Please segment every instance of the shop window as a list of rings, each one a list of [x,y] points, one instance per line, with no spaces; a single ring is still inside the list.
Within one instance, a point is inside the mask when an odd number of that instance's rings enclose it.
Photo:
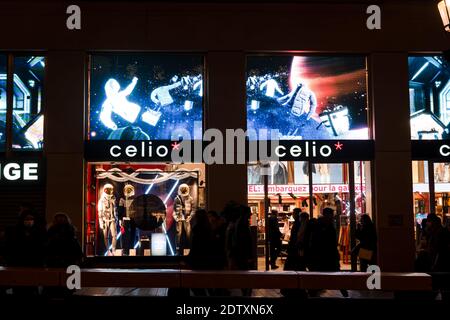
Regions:
[[[22,56],[14,58],[14,72],[13,91],[14,95],[12,112],[13,114],[13,134],[12,145],[13,149],[29,150],[30,149],[38,150],[43,148],[44,134],[44,116],[42,110],[43,84],[45,65],[45,59],[41,56]]]
[[[175,140],[181,137],[186,140],[193,139],[201,139],[202,133],[204,81],[204,69],[203,56],[187,54],[115,54],[91,55],[89,93],[89,112],[88,139],[95,140]]]
[[[354,177],[355,185],[355,208],[357,220],[361,214],[368,214],[372,219],[372,199],[371,188],[370,161],[354,161],[354,169],[355,179]]]
[[[441,219],[445,223],[450,220],[450,163],[434,163],[434,172],[435,194],[435,212]]]
[[[44,141],[44,119],[42,102],[43,94],[43,86],[45,67],[45,58],[42,56],[26,56],[0,55],[0,150],[4,151],[9,147],[18,151],[42,150]],[[7,65],[8,57],[13,57],[13,68],[12,77],[8,79]],[[8,91],[9,83],[11,83],[12,91],[11,102],[8,102]],[[11,134],[11,146],[6,146],[7,136]],[[6,119],[12,119],[12,123],[8,124]]]
[[[286,55],[270,56],[262,55],[247,57],[247,127],[251,140],[281,139],[325,140],[330,139],[365,140],[369,139],[366,79],[367,74],[365,57],[351,56],[336,56],[332,57],[316,56],[294,56]],[[268,130],[269,136],[264,136],[261,129]]]
[[[265,246],[265,217],[264,174],[267,174],[269,211],[276,211],[283,242],[279,263],[284,263],[283,255],[290,237],[293,220],[292,213],[295,208],[299,208],[310,215],[310,218],[320,218],[323,208],[332,208],[335,214],[335,224],[339,242],[339,250],[341,254],[341,268],[350,270],[351,264],[351,241],[350,226],[353,213],[355,223],[359,222],[362,214],[367,214],[372,218],[372,202],[370,185],[370,161],[354,161],[352,167],[348,163],[312,163],[305,161],[283,161],[277,162],[273,161],[264,167],[260,163],[254,162],[248,163],[248,202],[253,214],[253,224],[258,227],[258,255],[259,267],[262,268]],[[352,199],[351,183],[355,185]],[[354,211],[352,212],[351,201],[354,201]],[[350,174],[354,175],[353,183],[350,180]]]
[[[0,55],[0,151],[5,151],[6,139],[6,129],[7,107],[7,80],[6,82],[7,76],[7,55]]]
[[[415,236],[418,246],[420,243],[420,233],[423,227],[422,224],[422,220],[425,219],[430,212],[430,200],[431,202],[430,193],[428,169],[429,164],[428,161],[413,161],[412,164],[413,190],[413,199],[415,226]]]
[[[449,139],[450,107],[450,68],[448,63],[440,56],[414,56],[408,58],[409,66],[409,82],[410,96],[411,126],[411,139],[416,140],[436,140]]]
[[[87,198],[88,208],[86,214],[85,238],[86,254],[92,256],[171,256],[188,254],[190,247],[191,222],[195,219],[195,210],[204,207],[205,173],[205,168],[203,164],[133,164],[89,163],[88,167],[87,182]]]

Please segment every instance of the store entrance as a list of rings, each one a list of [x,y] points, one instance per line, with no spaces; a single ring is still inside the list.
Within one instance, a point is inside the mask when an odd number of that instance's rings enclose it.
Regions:
[[[315,221],[321,217],[324,208],[334,209],[334,225],[337,235],[337,244],[340,255],[341,270],[357,270],[357,257],[353,257],[353,262],[350,249],[356,245],[355,231],[360,215],[366,213],[371,217],[371,201],[369,183],[370,162],[364,161],[356,161],[340,163],[324,163],[301,161],[271,162],[265,169],[267,176],[267,192],[265,192],[264,179],[264,169],[260,163],[250,163],[248,167],[248,199],[258,231],[258,242],[257,246],[258,258],[258,269],[284,268],[288,253],[288,248],[294,222],[293,213],[294,208],[298,208],[309,215],[310,220]],[[271,249],[270,239],[274,235],[275,218],[282,238],[281,245],[278,251],[275,266],[272,262],[275,253]],[[267,228],[265,221],[269,221]]]

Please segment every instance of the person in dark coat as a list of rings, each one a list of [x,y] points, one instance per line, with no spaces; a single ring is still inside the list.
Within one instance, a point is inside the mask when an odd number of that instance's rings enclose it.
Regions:
[[[268,223],[268,237],[270,245],[270,263],[271,269],[277,269],[276,261],[280,252],[282,243],[281,237],[282,235],[279,229],[278,219],[277,215],[277,211],[273,211],[269,218]]]
[[[20,213],[18,224],[13,228],[8,230],[6,235],[5,256],[5,261],[7,266],[20,267],[43,267],[45,262],[45,254],[46,232],[45,227],[40,224],[38,219],[34,212],[27,210],[25,210]],[[38,292],[38,288],[34,287],[17,287],[13,289],[13,293],[19,295],[36,295]]]
[[[429,255],[431,263],[431,271],[436,272],[450,272],[450,234],[447,229],[442,226],[441,219],[435,214],[429,214],[427,217],[427,242],[426,249]]]
[[[360,257],[360,271],[366,272],[369,265],[373,265],[376,264],[377,239],[377,237],[375,226],[368,214],[361,215],[361,219],[356,231],[355,236],[359,241],[357,248],[358,254],[361,249],[367,250],[372,253],[372,258],[368,260]]]
[[[297,238],[298,240],[298,232],[300,228],[300,215],[301,211],[299,208],[295,208],[292,213],[292,217],[294,221],[292,225],[290,235],[287,252],[287,258],[284,266],[284,270],[296,270],[298,263],[299,256],[298,255]]]
[[[323,208],[322,215],[317,221],[313,221],[312,226],[311,240],[309,255],[309,271],[330,272],[335,272],[340,271],[340,255],[337,246],[337,236],[336,229],[334,225],[334,210],[331,208]],[[341,290],[341,293],[344,297],[348,297],[348,292],[345,290]],[[318,293],[313,290],[309,290],[309,294],[313,296]]]
[[[333,218],[334,214],[333,209],[324,207],[322,216],[317,221],[314,225],[314,229],[311,235],[311,244],[310,248],[311,252],[310,269],[312,271],[316,271],[331,272],[340,270],[340,256],[337,247],[337,236]]]
[[[211,268],[212,246],[212,233],[210,224],[206,210],[200,209],[195,212],[194,217],[192,221],[192,230],[191,239],[192,245],[189,254],[188,259],[190,267],[194,270],[207,270]]]
[[[8,231],[6,237],[6,263],[8,266],[31,267],[40,267],[44,266],[45,260],[45,254],[46,232],[45,228],[41,224],[37,223],[37,217],[32,211],[25,210],[20,214],[18,222],[16,226]]]
[[[240,205],[232,208],[227,208],[230,212],[229,216],[230,218],[226,234],[226,247],[229,270],[250,270],[254,264],[252,252],[253,253],[252,247],[253,243],[251,235],[249,220],[251,215],[251,211],[249,207]],[[251,296],[252,289],[246,288],[242,288],[242,292],[244,296]]]
[[[52,223],[47,232],[48,239],[46,249],[46,266],[52,268],[66,268],[72,265],[81,266],[83,255],[82,249],[76,237],[76,229],[72,224],[69,217],[64,213],[59,213],[55,214]],[[57,297],[61,297],[70,295],[74,293],[74,290],[70,290],[67,288],[53,288],[49,287],[44,289],[44,293],[48,296]]]
[[[211,262],[212,263],[211,267],[215,270],[225,270],[227,262],[226,255],[225,247],[226,233],[226,224],[225,219],[221,216],[215,211],[208,211],[208,218],[210,223],[212,236],[212,250],[213,258]]]
[[[309,229],[310,231],[309,222],[309,214],[302,212],[296,207],[293,212],[293,216],[294,222],[291,229],[291,234],[288,246],[288,255],[284,266],[284,270],[306,271],[307,251],[309,244]],[[306,291],[301,289],[281,289],[280,292],[284,297],[301,297],[306,298]]]
[[[80,265],[82,261],[83,255],[81,247],[76,237],[76,230],[69,218],[65,213],[57,213],[54,217],[51,225],[48,230],[48,240],[46,253],[47,253],[47,267],[65,268],[71,265]]]
[[[195,213],[191,222],[192,227],[191,232],[191,247],[188,258],[189,267],[193,270],[211,270],[213,253],[212,240],[213,240],[212,235],[211,228],[207,213],[204,209],[198,209]],[[208,296],[206,288],[194,288],[196,289],[191,289],[195,296]]]

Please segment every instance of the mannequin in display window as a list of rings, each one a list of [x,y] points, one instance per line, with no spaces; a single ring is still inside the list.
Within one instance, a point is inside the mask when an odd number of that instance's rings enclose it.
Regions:
[[[181,184],[178,189],[178,194],[175,199],[174,208],[174,220],[176,221],[177,239],[177,244],[179,248],[179,254],[182,255],[185,248],[189,248],[190,244],[191,225],[190,222],[192,218],[195,211],[194,204],[194,200],[192,196],[190,196],[190,187],[186,184]]]
[[[113,192],[114,192],[114,187],[110,184],[105,184],[103,187],[103,191],[98,203],[98,211],[99,227],[103,232],[104,243],[109,255],[110,254],[113,255],[115,251],[116,247],[117,238],[116,221],[117,216],[116,212],[115,199]],[[109,239],[110,235],[111,237],[112,252],[109,251]]]
[[[317,164],[320,177],[320,183],[325,184],[329,184],[331,180],[330,177],[330,173],[328,164],[324,163],[320,163],[318,164]]]
[[[129,250],[134,247],[135,229],[134,215],[131,209],[131,206],[134,200],[135,190],[134,186],[130,184],[126,184],[123,190],[124,198],[119,199],[119,208],[118,212],[119,218],[119,223],[122,231],[123,228],[123,235],[121,239],[121,244],[125,254],[128,254]]]

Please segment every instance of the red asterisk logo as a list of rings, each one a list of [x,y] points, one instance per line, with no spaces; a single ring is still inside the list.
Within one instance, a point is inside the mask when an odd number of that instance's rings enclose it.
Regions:
[[[180,144],[176,142],[174,142],[171,144],[172,148],[172,149],[177,150],[179,150]]]
[[[335,149],[338,150],[342,150],[343,146],[343,144],[339,142],[335,143],[337,144],[333,144],[335,145]]]

